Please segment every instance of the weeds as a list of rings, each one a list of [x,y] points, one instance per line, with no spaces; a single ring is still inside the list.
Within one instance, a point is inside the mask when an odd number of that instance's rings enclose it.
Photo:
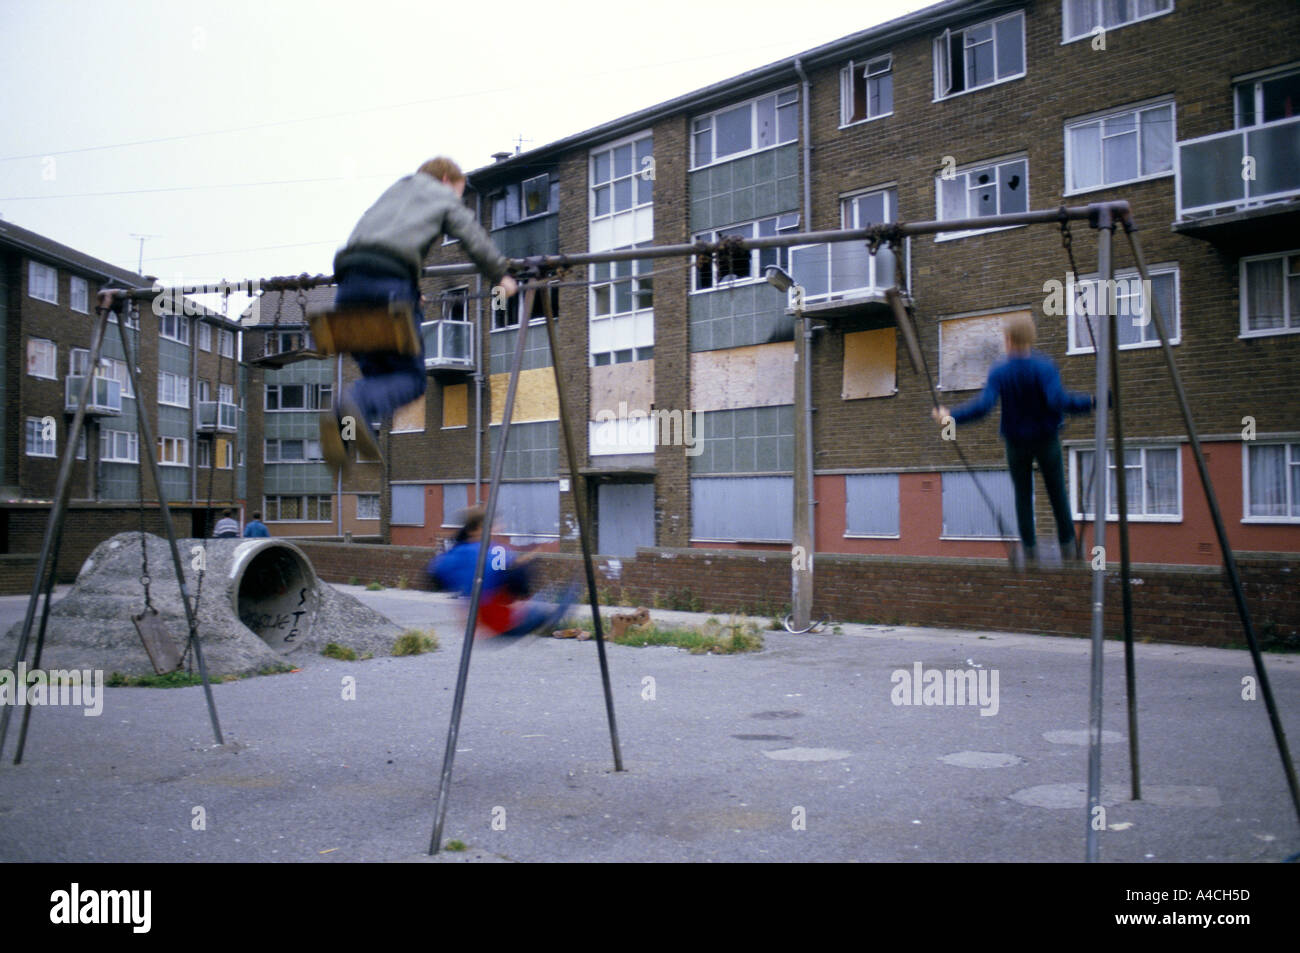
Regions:
[[[392,651],[393,656],[417,655],[438,650],[439,642],[435,634],[431,631],[424,631],[416,629],[411,629],[402,633],[394,643]]]

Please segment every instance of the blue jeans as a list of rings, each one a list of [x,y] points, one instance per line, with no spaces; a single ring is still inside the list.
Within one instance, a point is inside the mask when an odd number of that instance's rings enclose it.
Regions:
[[[352,384],[346,394],[359,408],[367,422],[382,421],[388,418],[399,408],[417,399],[425,392],[427,384],[422,338],[419,355],[405,355],[389,352],[361,353],[353,355],[363,378]],[[344,272],[339,283],[335,305],[376,304],[385,306],[392,301],[406,301],[412,303],[417,332],[423,318],[419,303],[419,290],[417,285],[406,279],[357,270]]]

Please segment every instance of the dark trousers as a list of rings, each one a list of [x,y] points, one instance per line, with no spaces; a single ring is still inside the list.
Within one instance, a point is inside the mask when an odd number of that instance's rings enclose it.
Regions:
[[[356,354],[354,358],[363,376],[349,388],[348,395],[362,412],[366,421],[381,421],[389,417],[399,408],[417,399],[425,392],[427,381],[423,350],[417,356],[383,352]],[[422,318],[419,302],[419,289],[412,281],[396,277],[373,274],[353,269],[345,273],[339,283],[335,305],[373,303],[386,304],[392,301],[409,301],[413,306],[417,332]]]
[[[1036,533],[1032,495],[1033,463],[1037,461],[1045,482],[1049,500],[1057,526],[1057,537],[1063,552],[1074,542],[1075,532],[1066,489],[1062,450],[1058,438],[1054,435],[1041,440],[1024,442],[1007,440],[1006,453],[1016,499],[1017,524],[1025,550],[1033,550],[1036,545]]]

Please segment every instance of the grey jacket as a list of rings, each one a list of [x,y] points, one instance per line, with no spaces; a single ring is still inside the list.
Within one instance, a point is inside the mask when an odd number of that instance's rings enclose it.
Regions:
[[[408,275],[414,280],[418,280],[425,256],[435,240],[443,234],[459,239],[463,250],[485,276],[495,284],[507,273],[507,261],[452,188],[426,174],[418,172],[399,179],[362,216],[345,245],[334,257],[334,271],[337,276],[348,268],[364,268]]]

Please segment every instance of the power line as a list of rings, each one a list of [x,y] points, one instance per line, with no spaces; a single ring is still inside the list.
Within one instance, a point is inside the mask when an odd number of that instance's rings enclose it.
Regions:
[[[341,176],[286,180],[270,180],[254,182],[148,188],[139,189],[29,196],[0,196],[0,201],[14,201],[116,196],[137,194],[181,192],[306,184],[312,184],[380,178],[398,178],[396,174],[380,173],[363,175]]]

